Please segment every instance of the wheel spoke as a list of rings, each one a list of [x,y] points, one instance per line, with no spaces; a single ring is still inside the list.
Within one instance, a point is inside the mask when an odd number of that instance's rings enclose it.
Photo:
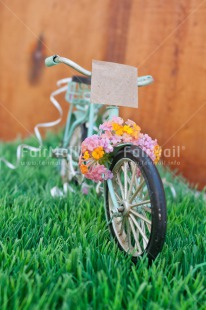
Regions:
[[[146,200],[144,201],[143,201],[136,203],[132,205],[131,204],[131,208],[141,206],[145,204],[147,204],[151,203],[150,200]]]
[[[121,225],[119,235],[121,236],[123,234],[124,226],[125,218],[123,218],[121,222]]]
[[[125,160],[124,165],[124,198],[126,201],[127,197],[127,163]]]
[[[133,215],[131,214],[130,213],[130,217],[137,228],[142,236],[146,243],[148,243],[148,239],[144,232],[142,230],[140,226]]]
[[[128,245],[129,249],[132,247],[131,242],[131,228],[129,224],[129,223],[128,219],[126,222],[127,230],[127,235]]]
[[[141,222],[141,226],[142,230],[146,235],[145,226],[145,222],[141,220],[140,224]],[[144,250],[147,246],[147,244],[143,238],[143,244]]]
[[[148,190],[146,194],[145,193],[143,198],[145,199],[148,199],[149,197],[149,193]]]
[[[143,186],[142,186],[139,192],[139,195],[142,199],[143,191]],[[143,175],[141,173],[140,178],[140,185],[144,180]]]
[[[129,199],[131,194],[134,182],[134,181],[136,177],[136,174],[137,168],[135,164],[133,171],[132,170],[132,175],[130,184],[128,194],[128,199]]]
[[[144,178],[142,181],[143,182],[141,182],[132,196],[130,200],[131,203],[137,195],[139,193],[145,182]]]
[[[131,209],[130,212],[134,215],[141,219],[150,225],[151,225],[151,221],[142,215],[135,211]]]
[[[115,193],[118,203],[119,202],[123,201],[122,200],[116,192]]]
[[[137,237],[137,233],[136,233],[134,225],[131,219],[129,218],[128,218],[131,228],[135,242],[135,243],[137,247],[140,254],[142,251],[140,244]]]
[[[151,213],[151,208],[150,208],[146,206],[142,206],[143,209],[148,212]]]
[[[130,187],[131,180],[129,174],[127,173],[127,182]],[[129,162],[127,162],[128,166],[127,172],[132,171],[131,170],[131,166],[130,168]],[[121,169],[124,173],[124,168],[122,167],[121,168]],[[129,171],[129,169],[130,169],[130,170]],[[127,196],[128,196],[128,195],[127,194]]]
[[[149,233],[151,233],[151,225],[146,222],[147,230],[148,228]],[[147,217],[145,212],[142,210],[144,216]]]
[[[123,200],[124,198],[124,192],[123,187],[121,181],[119,172],[118,171],[116,177],[117,175],[117,179],[121,193],[122,197]]]

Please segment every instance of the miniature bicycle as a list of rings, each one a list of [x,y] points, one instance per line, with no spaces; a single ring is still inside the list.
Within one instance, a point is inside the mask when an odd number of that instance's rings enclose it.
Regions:
[[[146,253],[150,260],[154,260],[162,249],[164,243],[166,231],[166,201],[162,182],[157,169],[150,157],[139,147],[135,146],[130,143],[123,143],[115,148],[112,154],[112,160],[110,168],[114,178],[104,181],[104,203],[107,222],[109,226],[111,234],[120,249],[132,256],[132,260],[136,262],[138,257]],[[84,139],[91,136],[96,129],[98,112],[102,106],[98,105],[90,104],[90,94],[91,72],[83,68],[74,62],[66,58],[55,55],[44,60],[47,67],[63,63],[74,69],[87,77],[77,76],[67,80],[68,84],[68,88],[66,94],[66,100],[71,103],[68,115],[64,136],[62,148],[68,152],[61,152],[61,149],[57,149],[55,155],[62,158],[62,167],[61,167],[63,178],[70,181],[75,177],[77,182],[82,182],[78,166],[79,151],[79,147]],[[104,115],[109,119],[120,114],[118,106],[108,106]],[[137,86],[142,86],[150,84],[153,80],[151,76],[145,76],[137,78]]]

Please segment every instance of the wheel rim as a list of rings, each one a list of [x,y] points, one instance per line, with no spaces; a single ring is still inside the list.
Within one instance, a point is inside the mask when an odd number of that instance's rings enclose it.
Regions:
[[[149,191],[143,175],[137,165],[132,159],[125,158],[118,161],[113,168],[112,171],[114,175],[112,180],[113,186],[117,201],[119,205],[118,210],[115,209],[110,194],[109,195],[109,210],[112,226],[117,239],[123,250],[135,257],[139,256],[144,252],[148,245],[151,233],[152,223],[151,201],[149,195]]]

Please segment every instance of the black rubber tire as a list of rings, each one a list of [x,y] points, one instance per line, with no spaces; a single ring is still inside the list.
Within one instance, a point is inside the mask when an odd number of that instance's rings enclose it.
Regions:
[[[165,196],[163,185],[158,171],[156,167],[150,158],[141,148],[135,146],[127,147],[125,152],[125,147],[118,152],[113,159],[110,168],[111,172],[118,161],[124,158],[128,158],[134,161],[137,165],[145,179],[146,185],[147,185],[151,202],[151,216],[152,220],[151,231],[149,241],[145,250],[141,256],[145,254],[145,252],[148,257],[150,262],[155,259],[162,249],[165,240],[167,221],[166,201]],[[107,183],[106,184],[106,201],[105,206],[106,210],[106,214],[111,234],[120,249],[120,250],[124,251],[117,238],[112,224],[109,209],[109,193]],[[132,259],[135,264],[138,260],[138,257],[133,256]]]
[[[81,129],[81,142],[82,142],[86,139],[87,135],[87,132],[88,130],[86,126],[86,123],[81,124],[79,125]],[[68,179],[69,178],[65,175],[60,176],[62,177],[63,183],[67,181]],[[77,180],[73,180],[74,184],[78,185],[78,184]],[[70,145],[69,143],[68,147],[69,149]],[[70,141],[72,139],[72,135],[71,137]],[[61,165],[60,167],[60,172],[61,170]],[[62,166],[62,162],[61,160],[61,164]]]
[[[81,128],[82,134],[81,132],[82,138],[81,137],[82,141],[80,142],[82,142],[86,139],[87,135],[87,132],[88,130],[86,126],[86,123],[82,123],[84,124],[81,124]]]

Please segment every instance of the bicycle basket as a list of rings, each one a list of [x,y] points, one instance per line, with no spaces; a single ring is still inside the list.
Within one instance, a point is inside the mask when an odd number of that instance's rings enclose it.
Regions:
[[[68,88],[65,97],[66,101],[72,104],[77,105],[83,105],[88,104],[88,103],[90,99],[91,83],[91,79],[89,78],[77,76],[73,76],[72,79],[72,81],[68,83]]]

